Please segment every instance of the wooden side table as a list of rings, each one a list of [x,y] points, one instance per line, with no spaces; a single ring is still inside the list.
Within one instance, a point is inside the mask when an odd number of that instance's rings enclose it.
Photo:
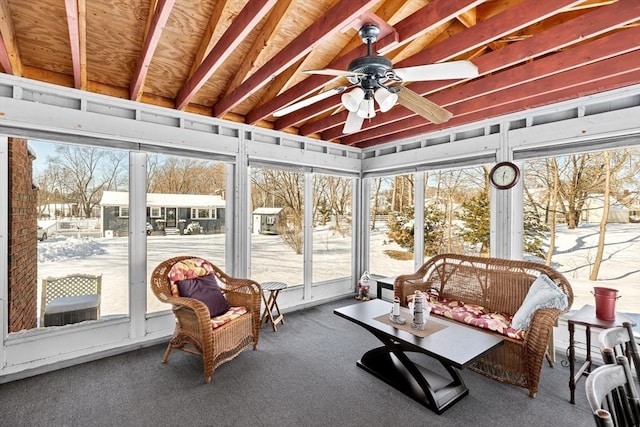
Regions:
[[[279,323],[284,323],[284,319],[277,303],[277,297],[280,291],[287,288],[287,284],[282,282],[266,282],[261,284],[263,292],[262,296],[265,304],[265,309],[262,315],[261,321],[268,322],[270,321],[274,332],[277,331],[276,325]],[[265,291],[269,291],[269,296],[266,298]],[[277,314],[274,318],[274,308]]]
[[[635,324],[631,319],[622,314],[616,313],[616,318],[612,321],[608,321],[597,318],[595,314],[595,307],[592,305],[585,305],[571,316],[567,319],[569,334],[569,356],[570,378],[569,382],[570,394],[570,402],[575,405],[575,394],[576,384],[582,376],[590,373],[593,366],[591,356],[591,328],[605,329],[622,325],[626,321]],[[586,359],[576,373],[575,358],[575,342],[574,338],[575,330],[575,325],[580,325],[585,327],[586,339]]]

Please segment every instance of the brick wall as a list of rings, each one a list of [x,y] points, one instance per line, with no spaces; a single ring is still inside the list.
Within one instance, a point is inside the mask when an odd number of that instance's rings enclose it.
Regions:
[[[8,301],[9,332],[15,332],[24,329],[29,329],[37,327],[37,243],[36,239],[37,219],[37,204],[36,190],[33,185],[32,174],[32,164],[33,156],[29,153],[26,139],[9,138],[9,193],[8,197],[9,219]]]

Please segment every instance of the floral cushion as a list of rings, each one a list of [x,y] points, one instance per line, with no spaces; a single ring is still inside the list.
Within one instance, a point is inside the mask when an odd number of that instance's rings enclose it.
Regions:
[[[212,328],[215,329],[247,313],[247,308],[243,306],[238,307],[230,307],[228,311],[220,316],[216,316],[211,319]]]
[[[509,314],[505,313],[490,312],[482,306],[462,302],[439,297],[436,293],[430,292],[426,294],[431,308],[431,313],[438,315],[463,323],[481,328],[490,330],[515,339],[525,339],[526,331],[513,328],[511,324],[513,316]],[[410,301],[414,298],[410,295],[406,298]]]
[[[168,275],[171,283],[171,292],[172,296],[180,296],[176,282],[189,279],[193,279],[197,277],[213,274],[214,270],[211,264],[206,260],[199,258],[193,258],[181,261],[173,265]]]

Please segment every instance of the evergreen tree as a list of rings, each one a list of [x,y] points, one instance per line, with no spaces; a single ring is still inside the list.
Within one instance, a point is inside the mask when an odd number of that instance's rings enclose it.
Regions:
[[[462,211],[458,216],[460,220],[464,221],[466,227],[460,232],[461,236],[465,242],[470,243],[474,245],[481,244],[480,254],[489,252],[490,238],[490,207],[489,198],[485,192],[482,192],[464,202],[461,207]]]
[[[389,216],[388,225],[389,229],[387,236],[401,247],[411,252],[414,250],[414,206],[407,206],[400,212],[394,212]],[[424,223],[425,255],[434,255],[438,253],[443,241],[444,233],[444,213],[433,206],[425,207]]]
[[[458,218],[465,222],[465,227],[460,233],[464,241],[473,244],[481,244],[481,253],[488,253],[490,246],[490,206],[488,194],[482,192],[462,204],[462,212]],[[548,227],[534,209],[526,209],[524,212],[524,233],[523,252],[544,258],[545,254],[542,245],[546,238],[544,233],[549,231]]]
[[[524,253],[532,254],[543,259],[546,257],[546,253],[542,246],[543,242],[547,240],[545,234],[550,231],[549,226],[544,222],[544,218],[535,211],[530,204],[526,204],[531,208],[524,210],[524,245],[523,249]]]

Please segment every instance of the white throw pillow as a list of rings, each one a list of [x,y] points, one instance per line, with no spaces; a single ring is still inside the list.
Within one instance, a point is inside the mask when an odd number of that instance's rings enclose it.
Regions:
[[[541,274],[534,282],[531,286],[521,306],[515,314],[512,320],[512,328],[522,330],[528,330],[530,321],[532,316],[535,311],[541,308],[555,308],[563,310],[567,308],[568,303],[566,295],[548,276]]]

